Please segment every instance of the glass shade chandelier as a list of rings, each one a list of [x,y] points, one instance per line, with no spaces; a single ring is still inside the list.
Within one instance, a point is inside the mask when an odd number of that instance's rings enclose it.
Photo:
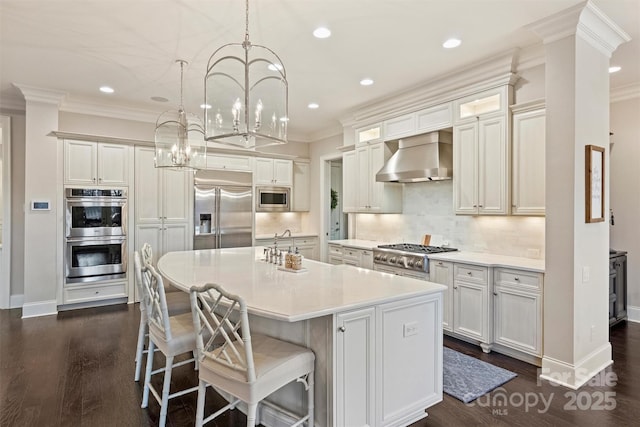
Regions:
[[[155,166],[159,168],[167,168],[181,170],[191,170],[204,169],[206,165],[206,143],[204,139],[204,130],[201,119],[197,116],[185,111],[183,105],[183,74],[184,66],[188,62],[183,60],[176,60],[180,65],[181,74],[180,87],[180,103],[177,111],[165,111],[157,118],[155,132]]]
[[[264,46],[254,45],[249,41],[249,4],[245,0],[245,38],[243,42],[227,44],[217,49],[209,58],[205,79],[205,140],[246,149],[287,143],[288,109],[288,86],[285,69],[279,57],[270,49]]]

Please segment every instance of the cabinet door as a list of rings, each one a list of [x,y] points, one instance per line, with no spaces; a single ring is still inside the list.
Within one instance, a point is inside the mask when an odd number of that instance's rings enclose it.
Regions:
[[[374,307],[353,312],[337,314],[336,319],[336,375],[335,400],[336,416],[334,426],[371,426],[376,425],[374,420],[375,396],[375,336]]]
[[[494,342],[541,357],[542,339],[542,318],[541,295],[533,292],[529,292],[510,287],[496,286],[494,290]]]
[[[309,211],[310,207],[310,198],[309,194],[310,190],[310,167],[309,163],[303,162],[293,162],[293,184],[292,211]]]
[[[163,220],[171,222],[183,222],[188,221],[192,207],[189,203],[189,191],[193,191],[190,187],[190,174],[184,171],[164,170],[162,178],[163,188],[162,196],[163,214]]]
[[[188,223],[179,224],[165,224],[163,228],[163,250],[162,254],[174,251],[183,251],[191,249],[191,235]]]
[[[138,224],[136,226],[135,245],[134,250],[140,251],[144,243],[148,243],[152,248],[154,256],[154,266],[157,261],[163,252],[163,235],[162,230],[163,226],[160,224]]]
[[[488,318],[487,285],[480,285],[459,281],[454,281],[454,312],[453,316],[454,332],[485,342],[488,338],[488,333],[485,320]]]
[[[357,191],[356,195],[357,199],[357,210],[362,211],[368,211],[370,206],[370,179],[369,175],[370,171],[369,164],[369,146],[365,146],[356,149],[356,156],[357,164],[356,168],[357,172]]]
[[[385,144],[381,142],[371,145],[369,148],[369,171],[368,175],[369,185],[369,210],[373,212],[380,212],[384,210],[385,182],[377,182],[375,177],[378,171],[384,166],[385,158]]]
[[[411,113],[402,116],[387,120],[383,123],[384,127],[384,138],[387,140],[403,137],[416,134],[416,113]]]
[[[504,117],[497,117],[490,119],[483,119],[479,121],[478,142],[478,214],[507,214],[508,207],[507,203],[508,195],[508,147],[506,141],[505,121]]]
[[[430,281],[447,286],[447,290],[443,294],[443,329],[449,331],[453,330],[453,298],[453,266],[451,262],[435,261],[430,261],[429,267],[430,269]]]
[[[357,166],[356,151],[351,151],[343,154],[343,169],[342,167],[343,175],[343,210],[345,213],[357,211],[358,203],[358,191],[359,187],[358,180],[358,173]]]
[[[135,209],[136,223],[157,223],[162,220],[162,213],[160,185],[162,169],[154,168],[154,161],[155,152],[154,148],[139,147],[135,147]]]
[[[454,160],[454,209],[456,214],[477,214],[477,145],[478,129],[477,122],[475,121],[466,124],[454,127],[454,148],[453,152]]]
[[[124,145],[106,144],[101,144],[98,144],[98,183],[102,185],[128,185],[128,167],[129,147]]]
[[[252,167],[251,158],[247,156],[221,155],[219,154],[207,154],[207,169],[223,169],[234,170],[251,171]]]
[[[277,159],[273,159],[273,174],[274,184],[281,186],[293,186],[293,163],[291,160]]]
[[[64,167],[65,171],[65,183],[73,185],[79,184],[88,185],[93,185],[97,184],[97,144],[93,142],[75,141],[65,141],[65,163]]]
[[[512,215],[545,215],[545,109],[541,110],[529,111],[513,115],[513,159],[512,164],[513,168],[512,175]]]
[[[263,158],[255,158],[255,185],[273,185],[273,159]]]

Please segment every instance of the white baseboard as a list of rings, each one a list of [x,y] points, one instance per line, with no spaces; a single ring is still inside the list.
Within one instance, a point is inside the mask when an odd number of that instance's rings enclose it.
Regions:
[[[602,370],[614,363],[611,357],[611,344],[607,342],[581,360],[574,364],[566,362],[543,355],[540,378],[569,388],[575,390],[581,387]]]
[[[57,300],[50,300],[48,301],[43,301],[31,303],[24,303],[22,307],[22,319],[27,318],[43,316],[48,315],[53,315],[57,314]]]
[[[10,298],[10,308],[21,308],[23,305],[24,299],[24,295],[22,294],[17,294],[15,295],[11,295]]]
[[[631,306],[627,306],[627,311],[628,321],[640,323],[640,307]]]

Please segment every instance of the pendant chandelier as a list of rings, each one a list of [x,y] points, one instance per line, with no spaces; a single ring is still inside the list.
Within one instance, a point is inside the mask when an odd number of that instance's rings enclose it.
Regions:
[[[183,60],[176,60],[180,65],[180,103],[177,111],[167,111],[162,113],[156,121],[155,138],[155,167],[160,168],[167,168],[179,170],[191,170],[204,169],[206,165],[206,143],[203,138],[204,132],[201,119],[196,115],[185,112],[183,105],[183,73],[184,65],[188,63]]]
[[[251,43],[249,39],[249,5],[247,0],[245,4],[245,42],[227,44],[217,49],[209,59],[205,79],[205,140],[246,149],[287,143],[288,109],[288,86],[285,69],[279,57],[269,48]]]

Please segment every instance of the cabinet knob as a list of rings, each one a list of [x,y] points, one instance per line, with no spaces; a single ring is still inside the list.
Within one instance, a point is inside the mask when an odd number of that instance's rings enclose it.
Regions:
[[[91,179],[93,180],[91,181],[96,182],[96,178],[95,177]]]
[[[519,281],[520,280],[519,277],[515,276],[517,277],[514,277],[515,282],[516,281]]]
[[[442,261],[439,261],[437,264],[441,266],[443,265]]]
[[[482,206],[484,205],[479,205],[480,208],[484,207]]]
[[[468,275],[472,275],[472,272],[470,271],[467,272]]]
[[[456,290],[459,288],[456,286],[452,287]]]
[[[474,204],[472,207],[475,208],[478,206]]]
[[[345,332],[346,330],[347,329],[343,326],[340,326],[338,329],[339,332]]]
[[[495,296],[498,296],[498,293],[497,292],[493,292],[494,297]]]

